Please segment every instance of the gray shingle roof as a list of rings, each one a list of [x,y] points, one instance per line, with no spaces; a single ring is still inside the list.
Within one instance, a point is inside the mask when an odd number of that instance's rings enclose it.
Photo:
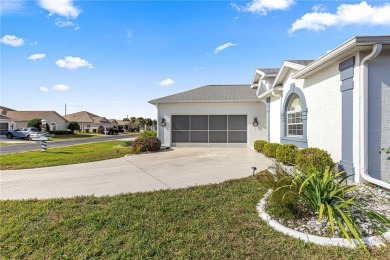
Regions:
[[[301,65],[306,66],[314,61],[315,60],[287,60],[288,62],[295,63]]]
[[[273,74],[277,75],[279,71],[279,68],[258,68],[256,69],[263,72],[267,75],[269,74],[273,75]]]
[[[168,103],[191,102],[229,102],[252,101],[258,101],[255,89],[251,89],[249,84],[245,84],[241,85],[208,85],[175,94],[168,96],[148,101],[152,104],[161,103]]]

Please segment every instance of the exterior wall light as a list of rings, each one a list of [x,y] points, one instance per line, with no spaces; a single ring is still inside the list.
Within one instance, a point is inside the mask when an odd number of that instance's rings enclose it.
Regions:
[[[258,122],[257,118],[254,118],[253,122],[253,126],[256,127],[257,127],[259,123]]]
[[[160,124],[163,128],[164,127],[166,126],[166,121],[163,117]]]

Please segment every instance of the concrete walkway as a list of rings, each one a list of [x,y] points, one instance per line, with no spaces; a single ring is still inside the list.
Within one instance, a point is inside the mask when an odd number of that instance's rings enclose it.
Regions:
[[[0,176],[0,199],[16,199],[70,197],[84,195],[92,195],[99,196],[133,192],[151,191],[163,189],[171,189],[222,182],[226,180],[245,177],[252,174],[251,166],[256,166],[258,171],[268,168],[273,162],[258,153],[247,148],[177,148],[169,151],[131,156],[117,159],[73,165],[24,170],[1,171]]]

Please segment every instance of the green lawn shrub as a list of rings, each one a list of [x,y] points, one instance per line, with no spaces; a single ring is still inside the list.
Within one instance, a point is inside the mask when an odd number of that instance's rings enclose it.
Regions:
[[[276,158],[276,151],[279,146],[281,146],[281,144],[277,143],[266,143],[263,148],[263,152],[265,156],[273,158]]]
[[[254,143],[254,149],[258,152],[259,152],[263,153],[264,145],[269,142],[265,141],[266,140],[256,140]]]
[[[49,131],[49,134],[59,135],[63,135],[74,134],[73,132],[65,130],[60,130],[62,131]]]
[[[303,170],[313,168],[317,170],[318,171],[322,172],[328,167],[334,164],[334,163],[330,155],[327,151],[317,148],[309,147],[311,148],[305,148],[298,151],[296,158],[296,165],[297,165],[299,169]]]
[[[138,138],[154,137],[157,137],[157,132],[153,130],[146,130],[148,131],[144,131],[140,133],[139,132]]]
[[[289,165],[295,165],[296,156],[298,152],[298,147],[293,144],[285,144],[279,146],[276,151],[276,160],[279,162]]]
[[[132,145],[133,149],[139,149],[140,152],[148,152],[146,151],[152,152],[156,152],[160,150],[161,146],[161,141],[156,137],[147,137],[143,138],[137,138],[137,139],[133,141]]]

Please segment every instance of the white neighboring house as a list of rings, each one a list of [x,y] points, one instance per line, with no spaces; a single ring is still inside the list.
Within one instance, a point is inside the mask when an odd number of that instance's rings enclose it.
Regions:
[[[34,118],[45,119],[50,127],[50,131],[63,131],[67,130],[67,125],[68,121],[63,117],[55,111],[18,111],[4,107],[0,106],[0,110],[2,111],[3,116],[5,116],[9,119],[8,126],[8,130],[26,127],[29,121]]]
[[[179,98],[182,93],[150,101],[158,107],[158,135],[164,145],[173,145],[175,127],[183,127],[172,122],[175,115],[212,114],[226,115],[234,111],[236,114],[247,115],[247,146],[252,147],[254,140],[261,139],[281,143],[292,143],[301,148],[308,147],[316,147],[327,150],[331,154],[334,161],[349,174],[353,174],[354,181],[361,182],[365,180],[390,189],[390,161],[385,159],[385,154],[378,153],[382,147],[390,147],[390,35],[382,36],[357,36],[352,38],[314,61],[285,61],[276,74],[270,73],[271,69],[257,69],[250,88],[256,92],[258,102],[241,100],[237,93],[232,93],[231,102],[221,101],[220,95],[227,95],[229,88],[220,89],[223,93],[216,93],[216,97],[209,95],[201,95],[196,101]],[[260,127],[253,127],[250,123],[256,116]],[[166,123],[165,127],[160,124],[163,118]],[[233,107],[238,103],[239,107]]]

